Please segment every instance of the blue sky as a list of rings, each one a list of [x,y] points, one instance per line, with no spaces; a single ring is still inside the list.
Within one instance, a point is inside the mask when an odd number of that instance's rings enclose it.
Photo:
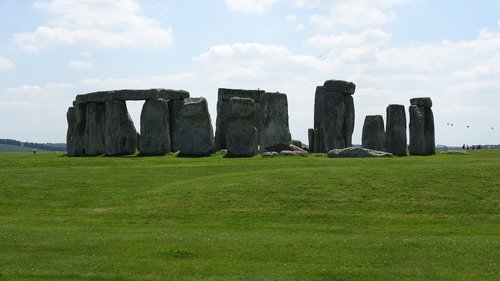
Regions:
[[[360,0],[271,0],[153,1],[59,0],[27,1],[0,0],[0,137],[39,142],[64,142],[67,128],[65,114],[76,94],[109,89],[162,87],[187,90],[194,96],[204,96],[208,99],[213,122],[216,116],[217,88],[222,87],[261,89],[284,92],[288,95],[291,132],[294,138],[307,141],[307,129],[313,125],[314,89],[328,79],[341,79],[356,82],[356,124],[353,141],[360,144],[364,116],[371,114],[385,115],[386,105],[395,103],[408,106],[410,97],[430,96],[434,102],[437,143],[451,145],[500,143],[500,112],[497,108],[500,101],[500,1]],[[141,102],[129,102],[129,110],[138,128]]]

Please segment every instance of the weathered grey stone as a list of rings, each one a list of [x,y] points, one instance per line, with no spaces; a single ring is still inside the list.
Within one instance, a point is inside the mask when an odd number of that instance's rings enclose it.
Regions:
[[[269,152],[265,152],[261,154],[263,158],[264,157],[275,157],[279,156],[279,153],[278,153],[274,151],[267,151]]]
[[[167,100],[181,100],[189,97],[189,92],[183,90],[161,89],[124,89],[126,90],[104,91],[94,92],[81,95],[77,95],[75,100],[74,105],[85,103],[104,103],[110,100],[142,100],[157,99],[161,98]]]
[[[324,86],[325,87],[327,91],[338,92],[348,95],[353,95],[355,92],[356,86],[354,83],[341,80],[329,80],[325,81]]]
[[[425,151],[426,155],[433,155],[436,153],[435,150],[435,134],[434,119],[432,110],[430,107],[426,107],[425,110],[425,126],[424,130],[425,140]]]
[[[314,143],[312,151],[322,153],[326,152],[334,148],[344,148],[352,145],[352,135],[354,128],[354,120],[355,116],[354,107],[354,102],[352,96],[355,90],[355,83],[338,80],[329,80],[324,83],[324,86],[319,86],[316,88],[314,114]]]
[[[410,115],[410,143],[409,150],[411,155],[431,155],[435,154],[435,133],[433,112],[431,108],[432,104],[431,98],[427,97],[423,97],[421,98],[414,98],[410,100],[411,105],[409,109]]]
[[[308,131],[309,150],[310,152],[314,152],[315,140],[315,132],[314,128],[309,128]]]
[[[432,101],[430,97],[421,97],[419,98],[414,98],[410,99],[410,104],[413,105],[427,107],[432,107]]]
[[[354,101],[352,95],[347,95],[344,99],[345,110],[344,123],[344,131],[345,147],[352,147],[352,137],[354,130],[355,120],[355,116]]]
[[[207,102],[206,98],[200,97],[202,98],[189,98],[184,100],[184,106],[182,107],[181,118],[180,141],[180,154],[184,156],[206,156],[212,154],[214,150],[214,141],[213,130]]]
[[[291,144],[302,149],[303,149],[303,143],[299,140],[293,140],[292,138]]]
[[[288,150],[284,150],[279,153],[282,156],[296,156],[307,157],[309,154],[307,152],[303,151],[296,151]]]
[[[218,100],[222,100],[229,101],[231,97],[236,97],[249,98],[255,101],[256,102],[258,102],[265,91],[263,90],[255,90],[235,89],[219,88],[218,91]]]
[[[182,108],[184,104],[184,100],[169,100],[168,103],[169,112],[170,128],[170,133],[171,151],[176,152],[180,150],[181,142],[180,135],[181,121]]]
[[[368,149],[376,150],[379,151],[383,151],[385,148],[385,136],[383,116],[379,115],[369,115],[365,117],[362,135],[362,147]]]
[[[234,119],[247,119],[253,125],[255,119],[256,109],[255,103],[253,99],[247,98],[234,97],[229,100],[229,117],[228,115],[229,120]]]
[[[256,107],[255,106],[255,102],[249,98],[232,97],[229,101],[228,125],[226,135],[226,142],[228,154],[227,155],[231,157],[250,157],[256,155],[258,146],[257,139],[257,130],[254,124]]]
[[[143,106],[141,113],[141,134],[139,148],[140,153],[144,155],[164,155],[170,151],[170,141],[169,118],[169,114],[167,101],[163,99],[146,100]]]
[[[406,118],[404,105],[400,105],[392,104],[387,107],[386,112],[386,151],[398,156],[406,156],[407,154]]]
[[[349,148],[341,149],[334,149],[329,151],[327,155],[328,157],[335,158],[355,158],[378,157],[390,157],[394,156],[391,153],[362,148],[354,147],[347,147]]]
[[[279,144],[290,145],[291,141],[291,136],[289,126],[288,110],[287,95],[280,93],[264,93],[261,97],[260,103],[261,109],[261,116],[262,126],[259,135],[259,142],[261,151],[265,151],[269,148]]]
[[[66,142],[67,146],[67,156],[71,157],[84,155],[85,153],[84,137],[86,117],[86,104],[81,104],[74,107],[69,107],[67,114],[67,118],[68,126]]]
[[[260,107],[259,103],[261,97],[264,92],[263,90],[251,90],[233,89],[219,88],[218,91],[217,114],[216,124],[215,141],[215,146],[216,150],[224,149],[227,147],[226,142],[226,134],[228,123],[228,114],[229,102],[230,98],[234,97],[249,98],[255,101],[256,111],[254,124],[257,129],[258,133],[259,133],[261,126],[261,120]]]
[[[92,156],[100,155],[105,153],[105,118],[106,114],[105,105],[102,103],[88,103],[86,107],[86,118],[84,139],[85,145],[85,154]]]
[[[127,110],[126,101],[111,100],[106,102],[106,127],[105,154],[111,156],[135,154],[138,142],[137,132],[133,123]]]
[[[189,97],[189,92],[181,90],[163,89],[145,89],[133,90],[128,89],[124,90],[117,90],[113,92],[113,99],[120,100],[141,100],[158,99],[160,98],[166,100],[181,100]]]

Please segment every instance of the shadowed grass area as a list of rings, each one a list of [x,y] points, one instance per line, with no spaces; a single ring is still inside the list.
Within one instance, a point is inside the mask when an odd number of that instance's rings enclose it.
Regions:
[[[380,159],[329,159],[325,157],[224,158],[219,154],[206,158],[182,158],[169,155],[162,157],[96,157],[68,158],[58,154],[0,153],[0,280],[339,280],[499,280],[500,273],[500,151],[484,150],[462,155],[445,155]]]

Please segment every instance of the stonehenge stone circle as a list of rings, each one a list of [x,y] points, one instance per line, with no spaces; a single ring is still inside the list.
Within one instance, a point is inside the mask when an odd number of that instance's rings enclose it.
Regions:
[[[380,115],[367,115],[365,119],[362,132],[362,147],[366,149],[370,149],[380,151],[384,151],[385,147],[385,135],[383,117]]]
[[[286,95],[281,93],[271,93],[265,92],[261,97],[260,102],[261,120],[260,118],[261,125],[261,129],[259,133],[259,143],[261,152],[268,151],[268,148],[281,144],[287,146],[291,144],[291,136],[289,127],[288,104]]]
[[[248,157],[255,156],[258,152],[258,142],[257,129],[255,126],[256,107],[253,99],[247,98],[232,97],[229,101],[228,120],[228,124],[226,134],[227,155],[234,157]]]
[[[200,97],[202,98],[188,98],[184,100],[184,104],[181,111],[180,145],[180,154],[184,156],[206,156],[212,154],[214,151],[214,138],[212,125],[206,98]]]
[[[260,132],[260,100],[265,91],[261,90],[250,90],[236,89],[218,88],[217,115],[216,121],[215,144],[215,149],[218,151],[227,148],[226,141],[226,135],[228,123],[228,119],[229,103],[230,98],[234,97],[249,98],[255,102],[256,110],[254,125],[257,129],[258,133]]]
[[[386,151],[398,156],[406,156],[407,154],[406,118],[404,105],[391,104],[387,107],[386,112]]]
[[[428,97],[424,97],[422,98],[414,98],[410,100],[411,104],[409,108],[410,120],[409,124],[410,140],[409,151],[411,155],[435,155],[435,136],[434,119],[432,109],[432,100]]]
[[[354,83],[340,80],[326,80],[323,86],[318,86],[316,90],[314,110],[314,135],[312,138],[314,141],[314,145],[310,144],[312,151],[320,153],[324,153],[332,149],[352,146],[352,135],[354,128],[354,121],[355,117],[353,95],[356,87]]]
[[[163,99],[152,99],[146,101],[143,106],[141,113],[141,128],[139,152],[144,155],[164,155],[170,151],[170,141],[169,118],[169,113],[167,101]]]
[[[189,93],[182,90],[160,89],[143,89],[141,90],[125,90],[103,91],[77,95],[72,107],[68,108],[67,117],[68,124],[67,139],[67,156],[98,155],[105,153],[107,155],[123,155],[135,153],[138,148],[142,150],[142,154],[163,154],[176,147],[166,147],[164,142],[161,149],[152,149],[153,144],[151,140],[160,135],[164,135],[164,129],[159,130],[160,127],[168,128],[170,139],[178,140],[180,132],[180,113],[185,99],[189,97]],[[126,108],[125,100],[145,100],[146,108],[141,115],[141,124],[144,118],[145,124],[140,126],[143,134],[141,142]],[[164,126],[163,119],[156,119],[148,116],[149,111],[153,112],[157,105],[166,113],[167,126]],[[157,104],[159,100],[163,100],[161,107]],[[151,120],[146,123],[146,119]]]
[[[87,104],[86,109],[86,116],[84,137],[85,149],[85,154],[91,156],[100,155],[105,152],[105,122],[106,114],[105,105],[101,103],[94,103],[92,102]]]
[[[105,155],[111,156],[128,155],[133,154],[137,151],[138,135],[134,125],[127,110],[126,102],[122,100],[110,100],[106,102],[106,128],[105,151]]]

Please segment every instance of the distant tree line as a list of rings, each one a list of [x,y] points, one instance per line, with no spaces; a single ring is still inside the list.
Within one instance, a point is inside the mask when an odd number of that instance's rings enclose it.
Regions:
[[[43,143],[23,142],[11,139],[0,139],[0,144],[10,145],[21,146],[35,149],[39,150],[56,151],[66,151],[66,144],[62,143]]]

